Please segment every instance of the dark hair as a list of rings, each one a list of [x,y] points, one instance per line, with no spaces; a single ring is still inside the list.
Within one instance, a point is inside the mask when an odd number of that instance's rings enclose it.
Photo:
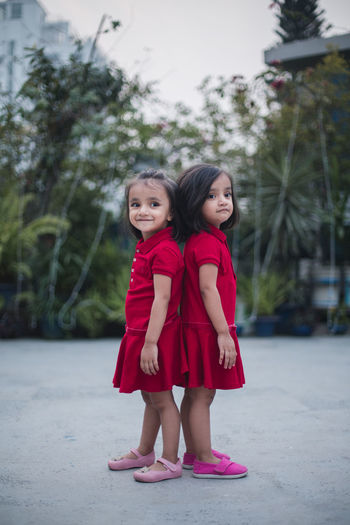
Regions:
[[[209,227],[202,214],[202,207],[208,196],[210,188],[215,180],[223,173],[228,176],[231,182],[233,208],[233,212],[227,221],[220,225],[221,230],[232,228],[236,224],[239,222],[239,211],[237,202],[234,194],[232,177],[226,172],[215,166],[208,164],[198,164],[189,168],[182,173],[178,180],[178,193],[177,191],[178,210],[180,218],[180,224],[176,239],[179,240],[185,240],[194,233],[198,233],[203,230],[209,231]]]
[[[142,239],[142,232],[131,224],[129,216],[129,196],[130,190],[137,182],[143,182],[146,184],[150,181],[160,184],[166,191],[170,204],[170,211],[173,218],[169,223],[173,228],[173,232],[172,233],[173,237],[178,236],[178,215],[176,207],[176,201],[177,183],[168,177],[163,172],[153,169],[150,169],[143,171],[131,179],[127,184],[125,188],[126,216],[129,228],[133,235],[138,239]]]

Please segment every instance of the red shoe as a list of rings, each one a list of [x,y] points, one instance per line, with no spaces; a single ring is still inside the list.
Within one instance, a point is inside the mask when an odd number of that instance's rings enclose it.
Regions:
[[[120,457],[114,458],[108,461],[108,465],[109,469],[114,470],[124,470],[134,468],[138,468],[152,465],[155,460],[155,453],[154,451],[144,456],[141,455],[137,449],[131,448],[133,449],[129,450],[137,456],[135,459],[124,458]]]
[[[195,454],[185,452],[184,456],[183,457],[182,468],[187,469],[193,469],[193,465],[196,458]],[[227,458],[225,459],[229,459],[231,458],[227,454],[221,453],[213,449],[212,450],[212,454],[216,457],[220,459]]]
[[[176,464],[175,464],[163,458],[159,458],[157,461],[161,463],[165,466],[166,470],[152,470],[146,467],[133,473],[136,481],[145,482],[156,482],[168,479],[174,479],[182,476],[182,471],[181,462],[179,458]]]
[[[230,479],[239,478],[243,477],[247,475],[248,471],[247,467],[231,461],[225,458],[218,463],[219,464],[201,462],[195,459],[193,469],[193,476],[197,478],[205,478],[226,479]]]

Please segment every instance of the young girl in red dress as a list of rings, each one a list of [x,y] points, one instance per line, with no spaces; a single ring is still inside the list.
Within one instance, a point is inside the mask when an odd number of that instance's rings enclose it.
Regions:
[[[181,462],[178,457],[178,452],[180,425],[180,415],[172,394],[173,385],[184,386],[184,373],[187,369],[186,357],[180,342],[181,331],[178,310],[181,297],[184,266],[182,255],[171,234],[176,227],[175,214],[175,197],[177,184],[159,171],[149,170],[140,174],[129,183],[126,188],[127,215],[131,229],[135,236],[140,239],[136,246],[131,272],[130,285],[125,302],[126,322],[126,331],[120,346],[113,384],[122,392],[129,393],[139,389],[145,404],[142,432],[139,445],[123,456],[108,461],[109,469],[120,470],[138,467],[145,467],[133,473],[136,481],[151,482],[180,477],[182,472]],[[155,461],[154,446],[160,426],[162,427],[163,445],[162,457]]]
[[[230,456],[211,449],[210,424],[210,406],[214,398],[216,389],[234,389],[242,387],[245,381],[235,325],[235,313],[236,279],[225,235],[222,230],[232,227],[239,221],[239,212],[233,190],[233,184],[230,176],[219,168],[206,164],[199,164],[185,171],[179,178],[179,204],[183,224],[178,239],[187,240],[184,250],[185,271],[183,296],[181,304],[183,335],[189,367],[188,382],[181,408],[182,424],[186,447],[183,463],[183,468],[193,468],[194,477],[229,479],[247,475],[247,468],[231,461]]]

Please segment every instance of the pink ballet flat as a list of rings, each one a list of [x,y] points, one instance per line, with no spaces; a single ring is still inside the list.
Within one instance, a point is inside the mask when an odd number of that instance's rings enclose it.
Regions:
[[[180,459],[179,458],[176,464],[175,464],[161,457],[157,461],[163,464],[166,468],[166,470],[152,470],[146,467],[133,473],[136,481],[143,482],[151,482],[151,483],[169,479],[174,479],[182,476],[182,468]]]
[[[182,468],[187,469],[193,469],[193,465],[196,458],[195,454],[189,453],[186,452],[183,457]],[[227,454],[221,453],[213,449],[212,450],[212,454],[216,457],[220,459],[227,458],[225,459],[229,459],[231,458]]]
[[[197,478],[205,478],[226,479],[230,479],[239,478],[243,477],[247,475],[248,471],[247,467],[231,461],[225,458],[224,458],[217,464],[201,462],[195,459],[193,469],[193,476]]]
[[[133,449],[129,450],[137,456],[135,459],[124,458],[120,457],[114,458],[108,461],[108,465],[109,469],[114,470],[124,470],[134,468],[145,467],[149,466],[153,464],[155,460],[155,452],[153,451],[146,455],[141,455],[137,449],[131,448]]]

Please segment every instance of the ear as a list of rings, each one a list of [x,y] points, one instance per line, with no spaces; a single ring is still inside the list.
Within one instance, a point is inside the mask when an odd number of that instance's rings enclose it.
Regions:
[[[167,217],[167,221],[170,222],[173,220],[173,215],[170,211]]]

